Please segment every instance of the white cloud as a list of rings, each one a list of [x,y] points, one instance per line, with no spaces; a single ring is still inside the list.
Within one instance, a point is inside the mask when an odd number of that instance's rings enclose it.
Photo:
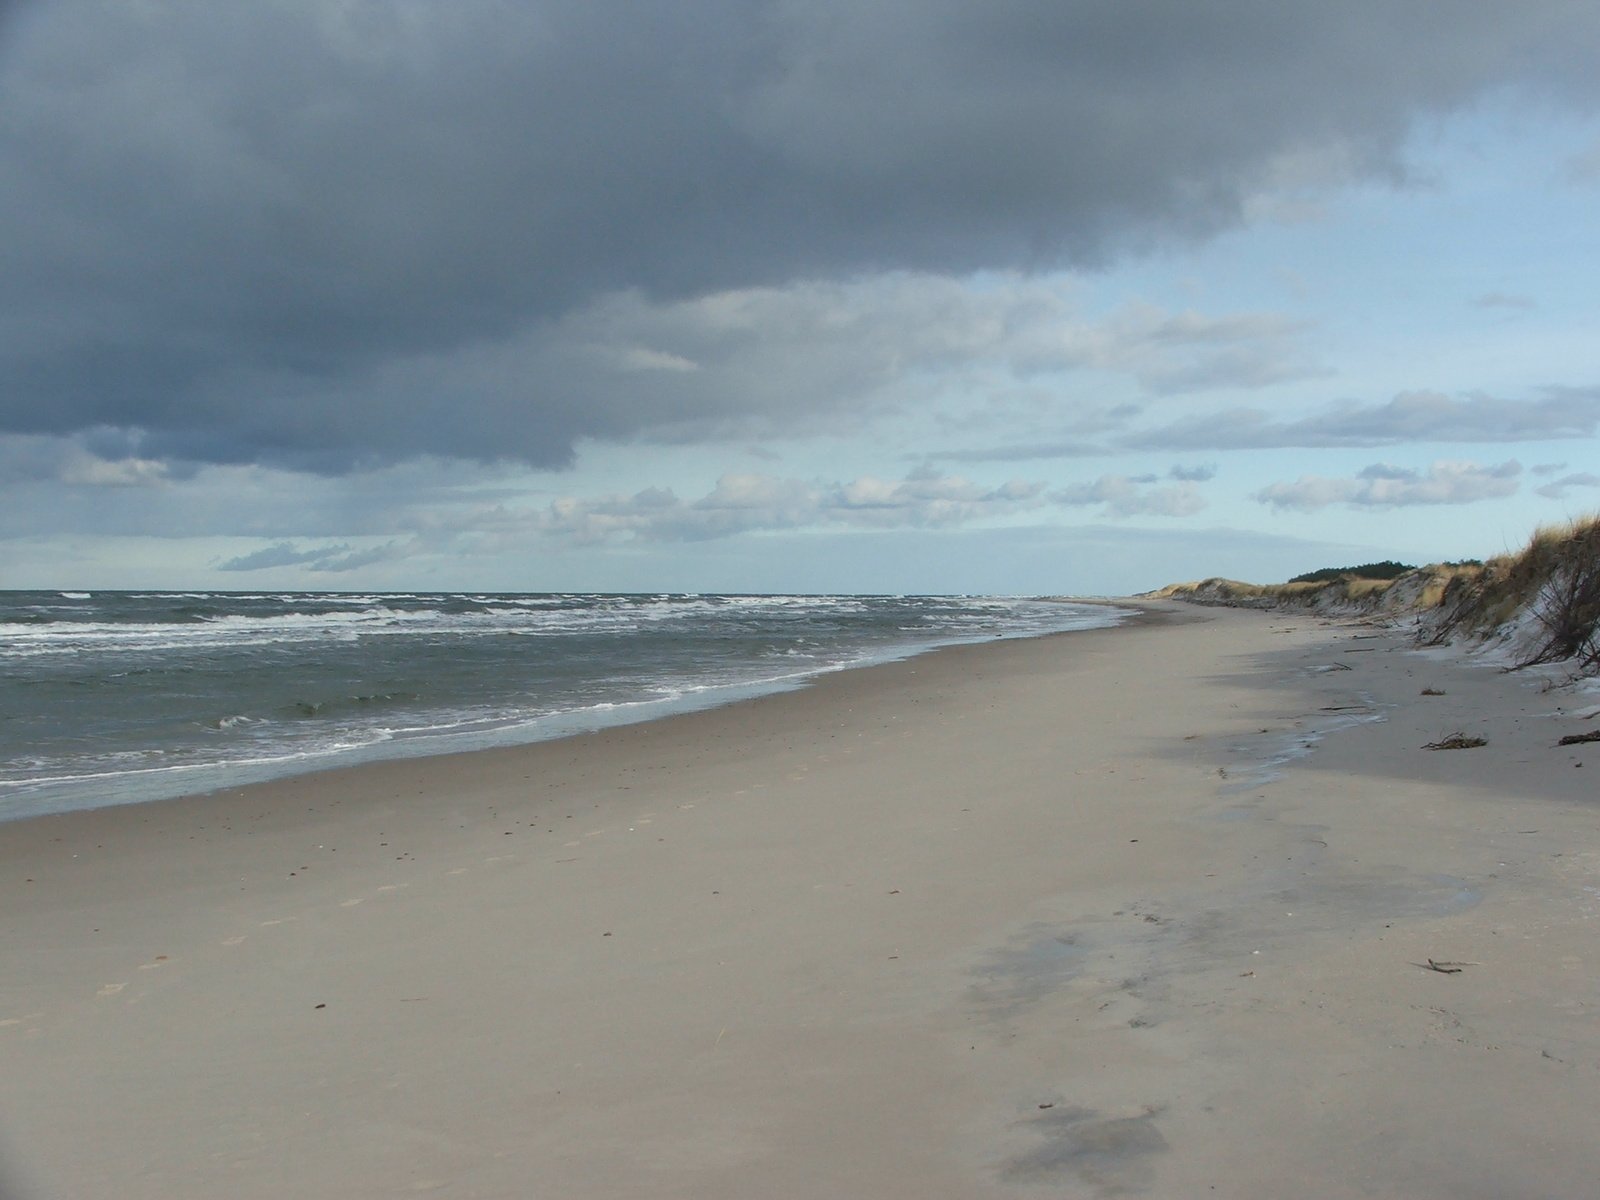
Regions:
[[[154,487],[185,477],[188,471],[160,459],[139,454],[135,443],[113,430],[101,428],[69,437],[0,434],[0,484],[52,481],[74,487]]]
[[[1090,443],[1073,441],[1039,441],[1026,444],[958,450],[937,451],[923,456],[930,461],[978,463],[985,462],[1012,462],[1059,458],[1085,457],[1103,453],[1103,448]]]
[[[1103,475],[1091,483],[1073,485],[1052,493],[1050,499],[1056,503],[1071,506],[1104,505],[1106,512],[1115,517],[1126,517],[1142,515],[1176,517],[1193,515],[1207,506],[1193,482],[1185,480],[1173,486],[1151,486],[1157,477],[1147,476]]]
[[[1001,517],[1038,506],[1044,485],[1017,480],[990,488],[963,478],[921,469],[898,481],[864,475],[848,482],[825,484],[753,473],[725,474],[708,494],[694,501],[681,500],[671,489],[651,488],[629,495],[615,495],[593,499],[559,497],[529,523],[534,531],[584,544],[626,537],[642,541],[696,541],[753,531],[832,526],[867,528],[919,528],[948,527]]]
[[[1567,164],[1566,176],[1571,185],[1588,186],[1600,182],[1600,141],[1572,157]]]
[[[336,560],[352,553],[352,547],[347,543],[299,549],[287,540],[244,555],[233,557],[218,564],[218,570],[244,572],[290,566],[307,566],[315,571],[324,563]]]
[[[1567,475],[1535,489],[1536,494],[1550,499],[1565,499],[1568,491],[1574,488],[1600,488],[1600,476],[1590,472],[1575,472]]]
[[[1038,404],[1060,403],[1055,376],[1075,372],[1107,373],[1155,395],[1218,387],[1252,389],[1311,374],[1302,325],[1277,314],[1177,311],[1144,303],[1101,316],[1084,312],[1070,278],[999,272],[970,277],[899,271],[840,280],[805,280],[664,299],[636,289],[606,292],[563,314],[529,321],[447,348],[417,345],[353,367],[331,384],[270,367],[249,368],[219,384],[217,407],[198,429],[178,430],[130,417],[122,438],[142,459],[230,464],[256,462],[323,474],[346,474],[430,454],[480,462],[519,461],[538,467],[570,466],[577,443],[747,441],[785,435],[854,432],[880,419],[911,411],[929,414],[940,401],[978,399],[991,406],[1022,387],[1049,388]]]
[[[1184,449],[1191,448],[1230,449],[1305,447],[1366,447],[1415,442],[1494,442],[1591,437],[1600,421],[1600,388],[1554,388],[1541,400],[1513,401],[1480,394],[1457,398],[1435,391],[1407,391],[1382,404],[1341,403],[1313,417],[1277,422],[1261,409],[1243,408],[1188,417],[1164,427],[1127,436],[1122,444],[1143,448]]]
[[[1537,303],[1529,296],[1495,291],[1491,291],[1475,297],[1471,303],[1476,307],[1494,309],[1504,309],[1516,311],[1530,311],[1537,308]]]
[[[1257,312],[1211,316],[1191,311],[1173,313],[1143,304],[1131,306],[1090,332],[1086,345],[1088,365],[1132,375],[1149,393],[1176,394],[1217,388],[1258,389],[1293,380],[1327,375],[1329,371],[1313,360],[1301,341],[1308,324],[1278,314]]]
[[[108,460],[85,455],[74,455],[63,466],[60,476],[61,481],[66,484],[99,487],[149,487],[167,482],[172,472],[169,464],[158,460],[135,458]]]
[[[1143,476],[1105,476],[1094,483],[1049,494],[1043,483],[1015,478],[993,486],[924,466],[899,479],[870,475],[834,482],[743,472],[724,473],[707,494],[688,500],[666,486],[598,496],[561,495],[539,509],[510,506],[456,506],[419,515],[409,542],[377,548],[387,558],[426,553],[506,553],[550,539],[582,547],[614,542],[657,544],[707,541],[746,533],[838,529],[876,530],[949,529],[995,521],[1052,505],[1101,505],[1109,516],[1188,516],[1206,506],[1194,481],[1210,476],[1205,468]],[[289,559],[286,545],[247,555],[248,566],[272,566],[309,561],[316,570],[335,570],[350,554],[348,546],[331,546]]]
[[[624,370],[641,372],[652,371],[693,372],[700,369],[698,364],[684,357],[644,347],[626,347],[614,351],[619,366]]]
[[[314,573],[337,574],[411,557],[425,549],[425,544],[416,538],[404,543],[392,541],[358,550],[346,543],[298,549],[290,542],[280,542],[257,551],[228,559],[218,564],[216,570],[232,572],[243,572],[297,566]]]
[[[1387,508],[1418,505],[1453,505],[1509,496],[1516,492],[1522,466],[1513,460],[1492,467],[1469,462],[1438,461],[1423,472],[1379,463],[1365,468],[1353,478],[1302,476],[1294,482],[1276,483],[1255,494],[1255,499],[1278,510],[1313,511],[1338,504],[1362,508]]]
[[[1320,373],[1303,346],[1304,324],[1277,314],[1173,312],[1151,304],[1130,305],[1102,319],[1078,311],[1074,289],[1060,278],[994,274],[977,280],[903,272],[846,281],[806,281],[662,302],[635,292],[611,294],[512,347],[503,378],[556,380],[558,390],[583,395],[592,410],[585,419],[597,436],[644,436],[670,440],[858,424],[863,417],[925,402],[928,380],[937,377],[944,389],[978,388],[990,396],[1002,385],[1066,371],[1102,371],[1130,378],[1149,393],[1166,394],[1214,387],[1257,388]]]

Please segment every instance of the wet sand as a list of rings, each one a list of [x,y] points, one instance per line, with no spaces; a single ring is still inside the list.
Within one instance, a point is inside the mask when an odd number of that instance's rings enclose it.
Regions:
[[[1416,655],[1392,634],[1276,614],[1156,605],[1154,618],[1120,629],[966,647],[827,678],[802,692],[531,747],[359,767],[208,796],[0,825],[0,1126],[12,1194],[22,1197],[1020,1197],[1581,1197],[1600,1179],[1600,858],[1599,745],[1556,748],[1598,706],[1518,677]],[[1429,753],[1420,746],[1460,730],[1489,738],[1482,749]]]

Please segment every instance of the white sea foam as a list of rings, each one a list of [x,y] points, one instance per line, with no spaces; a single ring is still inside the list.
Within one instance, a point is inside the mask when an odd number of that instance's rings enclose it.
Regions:
[[[1073,608],[1056,602],[981,598],[540,594],[194,593],[97,594],[65,606],[55,593],[19,594],[8,609],[0,596],[0,660],[17,685],[0,694],[0,815],[148,799],[353,761],[536,740],[797,687],[819,674],[908,655],[941,644],[1115,623],[1114,610]]]

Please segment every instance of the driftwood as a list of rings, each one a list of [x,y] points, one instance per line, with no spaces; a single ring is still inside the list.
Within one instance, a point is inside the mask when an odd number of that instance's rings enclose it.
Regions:
[[[1428,750],[1450,750],[1482,747],[1488,744],[1486,739],[1457,732],[1437,742],[1426,744],[1422,748]]]

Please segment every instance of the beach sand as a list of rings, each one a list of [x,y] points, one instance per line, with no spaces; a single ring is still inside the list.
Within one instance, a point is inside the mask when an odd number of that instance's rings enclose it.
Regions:
[[[796,693],[540,745],[354,768],[184,800],[0,825],[0,1125],[11,1197],[58,1197],[738,1197],[1588,1197],[1600,1176],[1600,745],[1555,747],[1595,706],[1516,676],[1412,653],[1399,636],[1308,617],[1162,605],[1130,627],[964,647],[826,678]],[[1430,753],[1420,747],[1459,730],[1489,739],[1480,749]]]

